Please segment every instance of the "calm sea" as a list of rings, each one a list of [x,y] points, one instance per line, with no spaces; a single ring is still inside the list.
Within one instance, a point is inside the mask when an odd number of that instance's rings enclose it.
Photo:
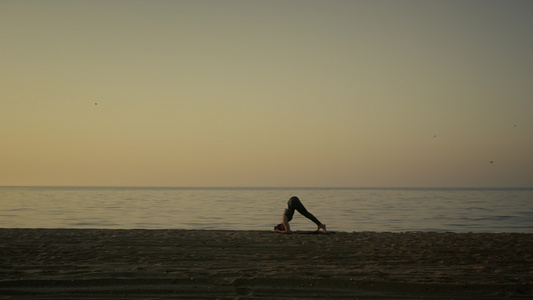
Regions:
[[[274,225],[279,223],[286,203],[291,196],[297,195],[309,211],[334,231],[388,231],[393,232],[416,231],[489,232],[520,232],[533,233],[533,188],[470,189],[442,188],[197,188],[123,187],[0,187],[0,228],[86,228],[199,229],[256,230],[271,230]],[[317,226],[296,212],[290,227],[294,230],[314,230]]]

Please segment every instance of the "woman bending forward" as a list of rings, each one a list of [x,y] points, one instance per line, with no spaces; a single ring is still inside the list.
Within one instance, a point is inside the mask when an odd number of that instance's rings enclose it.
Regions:
[[[301,202],[298,197],[293,196],[289,199],[282,217],[282,223],[274,227],[275,231],[279,233],[289,233],[291,232],[290,228],[289,223],[292,219],[295,211],[296,210],[303,215],[312,221],[317,225],[317,230],[314,232],[318,232],[321,228],[327,235],[326,225],[321,223],[314,215],[307,211],[303,204]]]

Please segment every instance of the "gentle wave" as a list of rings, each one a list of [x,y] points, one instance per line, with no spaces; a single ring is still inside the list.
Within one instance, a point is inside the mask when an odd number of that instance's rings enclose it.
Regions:
[[[9,228],[126,228],[164,229],[168,228],[195,229],[269,230],[279,222],[287,200],[292,196],[297,195],[309,210],[331,230],[342,231],[389,231],[393,232],[412,231],[495,232],[533,232],[533,188],[494,188],[488,189],[466,188],[221,188],[124,187],[0,187],[0,227]],[[315,225],[304,217],[296,213],[291,225],[294,230],[313,230]]]

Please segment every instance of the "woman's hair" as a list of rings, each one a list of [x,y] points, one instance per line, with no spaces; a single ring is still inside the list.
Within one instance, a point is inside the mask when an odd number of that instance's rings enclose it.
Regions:
[[[284,225],[280,223],[281,224],[276,225],[274,228],[274,230],[284,231],[285,230],[285,226]]]

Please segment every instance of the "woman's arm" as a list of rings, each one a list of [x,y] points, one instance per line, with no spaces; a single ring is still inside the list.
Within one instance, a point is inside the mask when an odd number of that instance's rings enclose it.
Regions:
[[[290,227],[289,222],[287,216],[283,215],[282,219],[282,223],[285,229],[286,230],[275,230],[279,233],[290,233]]]

